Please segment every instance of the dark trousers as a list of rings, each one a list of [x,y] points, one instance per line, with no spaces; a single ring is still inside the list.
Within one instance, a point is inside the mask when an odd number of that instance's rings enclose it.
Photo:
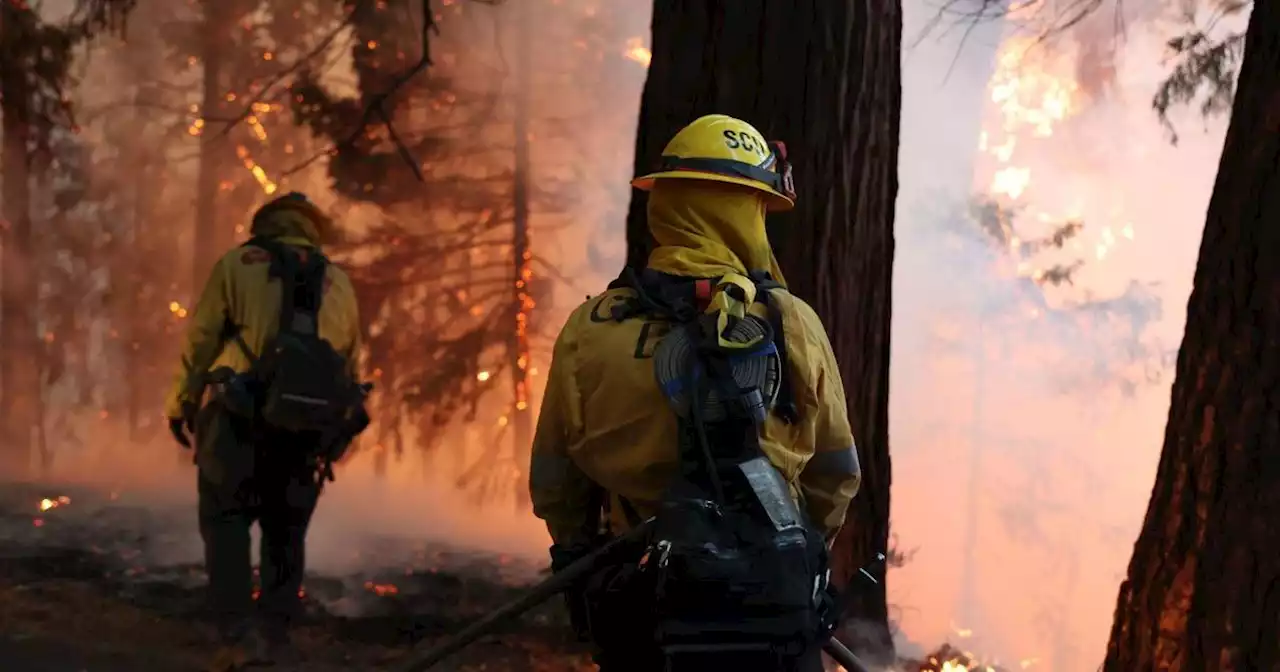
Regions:
[[[241,635],[255,617],[249,529],[256,522],[262,531],[259,562],[260,591],[255,612],[270,635],[280,636],[299,614],[301,606],[300,592],[305,568],[305,536],[322,488],[314,464],[315,437],[265,428],[212,405],[202,411],[197,426],[199,525],[205,549],[205,563],[209,581],[209,605],[225,637]]]

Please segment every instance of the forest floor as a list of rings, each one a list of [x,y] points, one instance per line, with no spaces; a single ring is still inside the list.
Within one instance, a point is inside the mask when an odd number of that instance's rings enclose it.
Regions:
[[[0,484],[0,669],[27,672],[186,672],[206,669],[215,651],[212,629],[202,616],[204,574],[198,565],[164,562],[166,546],[175,538],[190,536],[195,517],[190,510],[170,511],[117,501],[113,494],[90,491],[67,492],[40,486]],[[511,580],[498,558],[438,547],[427,552],[377,554],[400,560],[350,576],[308,576],[306,586],[307,620],[294,637],[303,658],[297,665],[271,667],[278,671],[385,670],[416,646],[425,647],[522,592],[521,582]],[[498,670],[552,672],[593,669],[581,651],[565,637],[566,628],[553,604],[531,612],[500,635],[486,637],[434,670]]]
[[[0,483],[0,670],[19,672],[195,672],[208,669],[216,649],[213,631],[203,614],[204,570],[173,548],[191,543],[195,522],[191,506],[161,506],[98,490]],[[304,587],[307,618],[293,636],[303,658],[295,664],[261,668],[285,672],[375,671],[390,669],[415,648],[420,651],[522,593],[542,570],[504,558],[435,544],[408,546],[406,540],[387,540],[361,554],[371,559],[358,572],[345,575],[308,574]],[[484,638],[432,669],[443,671],[563,672],[595,670],[581,646],[571,641],[560,608],[554,600],[519,619],[501,632]],[[925,672],[991,668],[955,666],[967,657],[945,646],[921,661],[903,661],[897,669]]]

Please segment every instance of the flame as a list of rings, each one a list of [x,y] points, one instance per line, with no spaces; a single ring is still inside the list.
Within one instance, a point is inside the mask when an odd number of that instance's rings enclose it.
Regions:
[[[646,68],[649,68],[652,58],[652,51],[646,46],[642,37],[632,37],[627,40],[626,45],[626,49],[622,52],[626,58],[640,64]]]
[[[71,504],[71,499],[66,496],[60,496],[55,498],[45,498],[40,501],[39,509],[42,513],[61,506],[65,506]]]
[[[1077,81],[1074,55],[1065,51],[1050,49],[1033,36],[1018,35],[1004,40],[998,51],[996,68],[988,87],[991,111],[978,138],[978,148],[986,177],[979,176],[980,183],[997,205],[1028,214],[1035,223],[1056,228],[1086,221],[1085,199],[1073,189],[1063,188],[1057,162],[1032,164],[1031,160],[1062,127],[1083,111],[1089,102]],[[1119,235],[1104,221],[1092,241],[1070,240],[1069,250],[1090,250],[1095,261],[1107,260],[1122,239],[1132,241],[1135,237],[1132,223],[1121,224]],[[1022,256],[1028,248],[1007,229],[1009,249],[1016,275],[1040,282],[1048,278],[1045,268],[1038,268]],[[1049,204],[1065,195],[1077,199],[1064,208],[1054,208]],[[1118,218],[1123,212],[1114,206],[1106,217]],[[1091,222],[1097,215],[1096,208],[1090,212]]]

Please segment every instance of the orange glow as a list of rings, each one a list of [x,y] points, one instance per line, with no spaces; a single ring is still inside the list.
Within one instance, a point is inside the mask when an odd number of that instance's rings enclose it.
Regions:
[[[650,49],[646,46],[643,38],[639,37],[634,37],[627,40],[625,49],[622,54],[627,58],[647,68],[651,65],[652,55]]]

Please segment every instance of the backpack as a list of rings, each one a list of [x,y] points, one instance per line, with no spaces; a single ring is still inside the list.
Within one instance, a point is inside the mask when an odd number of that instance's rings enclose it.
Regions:
[[[757,289],[755,302],[765,303],[770,318],[731,317],[721,333],[717,314],[705,314],[700,305],[709,301],[718,280],[680,278],[646,270],[628,269],[610,288],[628,287],[638,295],[614,306],[612,319],[621,321],[635,317],[670,322],[671,329],[660,341],[653,357],[657,381],[678,417],[680,471],[660,501],[648,547],[638,571],[653,598],[651,614],[657,644],[670,665],[681,666],[709,657],[799,656],[831,633],[828,606],[828,552],[823,538],[795,502],[783,477],[762,452],[758,438],[764,421],[771,412],[789,423],[798,420],[790,394],[780,313],[768,293],[781,286],[761,271],[750,275]],[[726,347],[720,333],[739,343],[756,342],[748,347]],[[745,300],[740,289],[734,299]]]
[[[268,426],[291,432],[316,432],[333,437],[351,433],[351,425],[363,415],[364,388],[349,375],[349,362],[318,334],[318,317],[323,299],[328,260],[316,250],[301,251],[271,238],[253,238],[242,246],[261,248],[270,255],[269,277],[280,281],[282,296],[277,333],[268,340],[261,355],[255,355],[233,324],[230,329],[231,336],[250,363],[250,375],[256,384],[255,415]]]

